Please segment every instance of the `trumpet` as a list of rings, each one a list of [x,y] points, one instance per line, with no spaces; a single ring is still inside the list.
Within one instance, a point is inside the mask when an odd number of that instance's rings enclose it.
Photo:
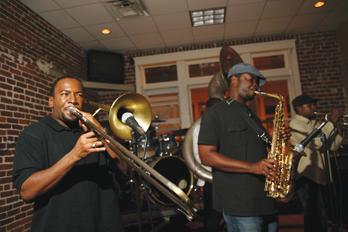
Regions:
[[[343,114],[339,119],[336,125],[337,125],[338,128],[347,128],[348,126],[348,114]],[[329,115],[328,113],[318,112],[314,112],[314,114],[317,120],[322,120],[323,118],[328,116]]]
[[[190,222],[194,218],[196,211],[189,198],[180,188],[158,172],[152,168],[146,163],[131,152],[122,145],[111,136],[98,127],[84,116],[82,114],[78,109],[73,106],[69,106],[68,110],[86,125],[90,130],[94,131],[99,140],[109,147],[113,151],[119,155],[126,163],[149,183],[177,205],[177,210],[183,213]],[[116,120],[118,111],[122,108],[132,108],[143,107],[136,105],[126,106],[121,104],[129,103],[129,101],[142,99],[144,103],[144,96],[137,94],[125,94],[116,99],[110,109],[109,116],[109,124],[111,119]],[[116,127],[114,121],[114,126],[110,125],[113,130],[121,130],[118,124]],[[145,119],[149,117],[151,122],[151,113],[145,114]],[[118,131],[122,136],[127,137],[129,133],[121,133]],[[138,109],[136,112],[133,112],[135,116],[141,113]],[[120,127],[127,127],[125,124]]]

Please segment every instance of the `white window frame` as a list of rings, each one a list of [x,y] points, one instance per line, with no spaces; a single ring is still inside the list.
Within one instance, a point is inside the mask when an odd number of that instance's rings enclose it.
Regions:
[[[191,89],[207,86],[212,76],[189,78],[188,65],[219,60],[219,55],[221,47],[213,48],[189,51],[170,53],[139,57],[134,58],[136,82],[136,92],[145,95],[167,93],[177,91],[179,100],[180,122],[182,128],[189,127],[192,125],[192,114]],[[267,56],[271,55],[284,54],[285,62],[285,68],[261,71],[266,77],[268,81],[284,79],[288,79],[288,88],[290,101],[302,92],[301,87],[295,40],[287,40],[267,42],[230,46],[238,52],[245,63],[251,63],[253,57]],[[145,82],[144,67],[154,67],[169,64],[176,64],[177,68],[178,80],[169,82],[146,84]]]

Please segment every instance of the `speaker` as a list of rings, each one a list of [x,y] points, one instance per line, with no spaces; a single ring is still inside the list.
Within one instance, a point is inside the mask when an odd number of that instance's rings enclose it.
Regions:
[[[102,51],[91,50],[87,52],[88,74],[88,81],[102,82],[111,83],[117,83],[121,84],[124,83],[124,58],[122,54],[115,53]]]

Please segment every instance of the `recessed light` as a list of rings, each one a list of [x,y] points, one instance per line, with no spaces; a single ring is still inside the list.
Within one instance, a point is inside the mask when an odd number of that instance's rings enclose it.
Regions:
[[[322,1],[318,1],[314,3],[314,7],[317,8],[323,7],[326,3],[324,0],[320,0]]]
[[[107,28],[103,28],[101,31],[102,34],[107,35],[111,34],[111,30]]]

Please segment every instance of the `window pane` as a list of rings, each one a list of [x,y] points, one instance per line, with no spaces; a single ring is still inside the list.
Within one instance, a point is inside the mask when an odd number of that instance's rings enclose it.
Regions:
[[[253,63],[256,68],[260,70],[272,69],[283,68],[285,67],[284,56],[285,55],[273,55],[273,56],[255,57],[253,59]]]
[[[201,115],[206,109],[206,102],[208,98],[208,87],[203,87],[205,88],[201,88],[191,89],[192,106],[193,116],[194,121],[198,120],[201,116]]]
[[[189,65],[189,74],[190,78],[205,76],[213,75],[218,72],[220,71],[220,63],[218,62],[208,62],[210,63],[206,63]]]
[[[180,128],[179,107],[178,98],[178,94],[176,93],[166,93],[168,94],[149,95],[148,98],[152,108],[153,115],[158,117],[160,120],[164,120],[164,122],[160,122],[155,126],[158,126],[157,131],[158,134],[161,134],[166,133],[170,131],[176,130]]]
[[[167,66],[163,66],[157,67],[145,68],[145,77],[146,83],[156,83],[172,81],[176,81],[177,79],[177,70],[176,65],[171,65]]]
[[[257,112],[259,117],[263,122],[269,133],[272,134],[273,128],[274,127],[273,123],[276,105],[279,104],[277,100],[273,98],[267,97],[256,96],[257,106]],[[271,81],[267,82],[264,86],[261,87],[262,91],[269,93],[273,93],[282,95],[286,101],[282,104],[285,104],[283,109],[284,115],[285,123],[287,123],[289,117],[290,109],[289,96],[288,85],[286,80],[280,80],[276,81]]]

